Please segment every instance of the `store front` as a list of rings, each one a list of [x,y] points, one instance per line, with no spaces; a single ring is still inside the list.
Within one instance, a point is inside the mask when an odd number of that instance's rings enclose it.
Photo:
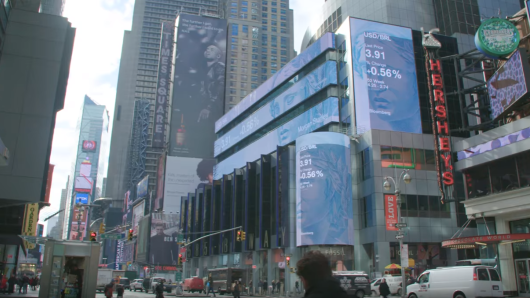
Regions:
[[[522,296],[530,297],[530,240],[527,239],[512,243],[513,255],[515,264],[516,276],[518,291],[519,295]],[[512,233],[524,234],[525,233],[530,235],[530,218],[524,219],[510,222],[510,228]]]

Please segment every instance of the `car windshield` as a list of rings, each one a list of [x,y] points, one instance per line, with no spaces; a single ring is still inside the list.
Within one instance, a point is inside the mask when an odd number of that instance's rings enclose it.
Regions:
[[[128,285],[129,284],[129,280],[127,279],[120,279],[120,284]]]

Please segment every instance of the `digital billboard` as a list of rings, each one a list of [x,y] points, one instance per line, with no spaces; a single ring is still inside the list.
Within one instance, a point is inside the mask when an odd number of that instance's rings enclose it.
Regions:
[[[173,81],[170,129],[170,135],[169,156],[208,158],[213,158],[213,144],[216,138],[214,130],[215,121],[222,116],[224,109],[225,79],[226,57],[227,21],[223,19],[215,19],[192,15],[182,14],[177,18],[176,51],[173,66]]]
[[[275,74],[262,84],[255,90],[248,95],[235,106],[220,118],[215,124],[215,131],[217,132],[240,115],[273,90],[275,89],[320,55],[330,48],[335,48],[335,34],[328,32],[312,44],[304,51],[290,61]]]
[[[372,129],[413,133],[422,133],[415,60],[411,29],[397,26],[357,19],[350,17],[350,26],[351,34],[355,116],[356,120],[357,134],[362,134]]]
[[[171,78],[170,79],[172,57],[171,55],[173,47],[173,37],[175,22],[171,21],[163,21],[162,23],[159,59],[159,64],[157,84],[156,94],[155,111],[152,148],[165,148],[165,133],[167,120],[169,95],[170,95],[169,89]]]
[[[159,265],[176,265],[178,261],[178,247],[177,242],[178,238],[177,236],[180,218],[178,214],[151,213],[151,225],[150,242],[149,263]]]
[[[354,240],[352,194],[351,182],[350,139],[347,135],[331,132],[320,132],[307,134],[296,139],[296,239],[297,246],[318,245],[354,245]]]
[[[138,228],[139,222],[143,217],[144,215],[145,205],[145,200],[142,200],[141,202],[137,204],[133,207],[132,220],[132,225],[133,233],[135,236],[138,232]]]
[[[195,189],[201,184],[211,184],[213,179],[213,168],[215,164],[215,160],[211,159],[189,158],[168,156],[166,163],[166,171],[164,193],[164,212],[175,214],[180,211],[181,197],[183,196],[187,196],[189,192],[195,192]]]
[[[148,188],[149,176],[145,176],[137,185],[137,194],[136,199],[147,197],[148,192]]]
[[[522,104],[524,99],[528,99],[528,78],[530,74],[530,69],[528,63],[528,58],[526,54],[520,50],[516,50],[506,63],[499,68],[487,83],[488,93],[490,101],[490,107],[492,114],[492,119],[496,120],[500,116],[504,115],[519,103]]]
[[[88,204],[89,198],[89,194],[85,193],[76,193],[75,198],[75,204]]]
[[[330,123],[339,121],[338,98],[331,97],[316,105],[310,109],[286,123],[273,130],[261,138],[216,165],[214,169],[214,180],[221,179],[223,174],[230,174],[236,169],[245,167],[247,162],[252,162],[258,160],[262,154],[268,154],[276,150],[278,146],[284,146],[295,141],[297,137],[306,134]]]
[[[253,133],[271,122],[275,119],[291,110],[299,104],[327,86],[331,84],[337,84],[336,65],[336,61],[329,61],[324,64],[295,83],[286,90],[280,94],[273,100],[264,105],[242,122],[237,125],[221,137],[215,141],[215,145],[214,156],[217,156]]]
[[[530,128],[526,128],[515,132],[495,139],[464,150],[457,153],[457,158],[459,161],[467,158],[479,155],[486,152],[490,151],[521,141],[525,140],[530,138]]]
[[[74,190],[77,192],[81,192],[92,193],[93,183],[93,178],[84,176],[77,176],[79,177],[75,177]]]

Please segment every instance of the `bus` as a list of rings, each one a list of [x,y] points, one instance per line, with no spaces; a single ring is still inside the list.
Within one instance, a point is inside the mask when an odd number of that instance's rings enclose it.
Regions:
[[[232,285],[235,280],[239,280],[243,287],[241,291],[243,292],[245,287],[247,286],[247,281],[246,270],[239,268],[220,268],[216,269],[208,269],[208,281],[213,282],[213,289],[217,291],[221,295],[228,294],[232,293]]]

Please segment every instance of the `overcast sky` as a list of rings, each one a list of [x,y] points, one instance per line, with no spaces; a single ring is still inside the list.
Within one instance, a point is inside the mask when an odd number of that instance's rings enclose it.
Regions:
[[[111,119],[111,130],[119,65],[124,30],[130,30],[131,25],[134,0],[67,0],[64,15],[76,30],[74,49],[71,64],[64,111],[58,112],[52,148],[51,163],[55,165],[50,201],[51,206],[42,210],[40,217],[41,221],[59,209],[61,190],[65,187],[75,158],[77,139],[75,128],[81,116],[81,108],[85,94],[100,104],[106,105]],[[299,52],[302,39],[310,20],[318,11],[324,0],[290,0],[290,5],[294,12],[294,49]]]

